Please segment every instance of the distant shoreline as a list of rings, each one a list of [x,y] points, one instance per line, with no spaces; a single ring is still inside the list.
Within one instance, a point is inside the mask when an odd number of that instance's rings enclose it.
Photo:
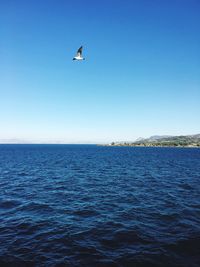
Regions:
[[[163,136],[155,135],[148,138],[140,138],[140,140],[132,141],[134,142],[128,141],[120,142],[112,142],[107,146],[120,146],[139,147],[175,147],[180,148],[178,147],[191,148],[200,148],[200,134],[197,134],[193,135],[189,135],[183,136],[185,135],[177,136]]]
[[[178,145],[180,146],[164,145],[124,145],[122,144],[118,145],[120,144],[113,145],[108,144],[104,145],[100,145],[98,146],[114,147],[149,147],[162,148],[160,147],[167,148],[200,148],[200,146],[196,145],[197,146],[193,145],[195,146],[189,145],[184,146]]]

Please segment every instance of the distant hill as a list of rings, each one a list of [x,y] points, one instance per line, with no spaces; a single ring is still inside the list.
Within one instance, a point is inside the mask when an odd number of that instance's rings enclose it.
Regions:
[[[174,147],[200,147],[200,134],[195,134],[197,135],[190,135],[174,136],[170,136],[166,135],[162,136],[155,135],[148,138],[141,138],[133,142],[127,142],[119,143],[121,142],[114,143],[114,142],[109,145],[120,146],[158,146],[169,147],[167,146]]]
[[[160,139],[171,137],[170,135],[153,135],[155,136],[151,136],[149,139],[148,137],[149,141],[161,140]]]

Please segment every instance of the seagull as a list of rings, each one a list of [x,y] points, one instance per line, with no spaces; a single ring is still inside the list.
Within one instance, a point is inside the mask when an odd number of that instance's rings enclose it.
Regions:
[[[82,51],[83,47],[81,46],[78,50],[76,56],[72,59],[75,60],[84,60],[86,59],[82,57]]]

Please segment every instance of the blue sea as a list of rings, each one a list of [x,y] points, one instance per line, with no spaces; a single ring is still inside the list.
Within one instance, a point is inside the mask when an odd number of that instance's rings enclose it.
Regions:
[[[190,267],[200,267],[200,149],[190,148],[110,147],[91,145],[0,145],[0,266],[30,266],[103,267],[181,266]]]

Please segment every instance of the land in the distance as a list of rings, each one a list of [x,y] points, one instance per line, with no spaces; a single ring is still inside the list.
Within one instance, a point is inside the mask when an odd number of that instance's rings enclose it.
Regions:
[[[197,135],[192,135],[172,136],[152,136],[149,138],[141,138],[135,141],[131,142],[113,142],[108,145],[111,146],[133,146],[152,147],[199,147],[200,149],[200,134],[195,134]]]

